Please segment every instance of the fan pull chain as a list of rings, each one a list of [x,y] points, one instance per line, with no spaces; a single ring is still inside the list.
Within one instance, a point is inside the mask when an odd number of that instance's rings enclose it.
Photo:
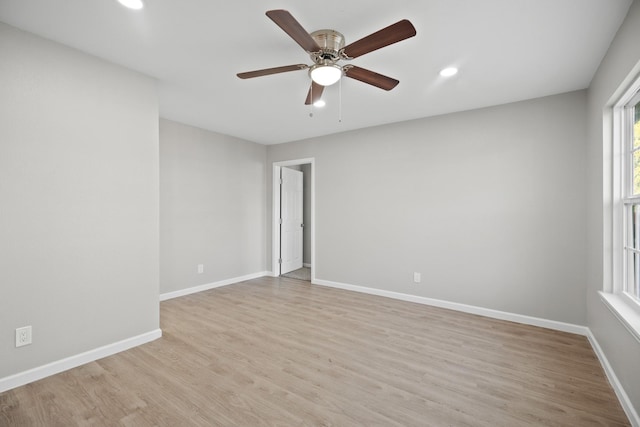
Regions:
[[[310,102],[309,104],[310,108],[309,117],[312,118],[313,118],[313,83],[310,88]]]

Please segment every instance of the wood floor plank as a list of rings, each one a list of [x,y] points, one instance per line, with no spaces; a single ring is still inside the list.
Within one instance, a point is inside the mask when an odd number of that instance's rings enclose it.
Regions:
[[[162,339],[0,394],[0,426],[301,426],[630,426],[586,337],[379,297],[312,285],[294,279],[262,278],[161,302]]]

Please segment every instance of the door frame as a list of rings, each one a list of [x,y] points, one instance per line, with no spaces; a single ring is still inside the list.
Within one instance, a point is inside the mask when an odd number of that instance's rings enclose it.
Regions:
[[[279,277],[280,267],[278,261],[280,257],[280,223],[279,223],[281,207],[280,202],[280,172],[282,167],[309,164],[311,165],[311,182],[310,186],[311,190],[310,198],[311,212],[310,237],[311,257],[311,283],[315,282],[316,261],[315,256],[315,179],[315,158],[298,159],[285,161],[273,162],[272,189],[272,276]]]

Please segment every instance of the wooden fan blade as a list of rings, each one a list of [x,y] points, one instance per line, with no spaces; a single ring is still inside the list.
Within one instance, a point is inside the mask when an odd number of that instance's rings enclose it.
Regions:
[[[266,12],[266,15],[282,29],[307,52],[316,52],[320,50],[320,48],[316,42],[311,36],[289,12],[285,10],[272,10]]]
[[[312,81],[312,83],[307,96],[305,103],[305,105],[308,105],[314,103],[320,99],[321,99],[322,93],[324,89],[324,86],[318,84]]]
[[[304,64],[297,64],[295,65],[283,66],[247,72],[239,73],[237,75],[240,79],[245,79],[257,77],[274,74],[305,69],[309,67]]]
[[[355,66],[345,67],[345,74],[346,76],[360,81],[377,87],[389,91],[398,85],[399,81],[372,71]]]
[[[355,58],[389,45],[396,43],[416,35],[416,31],[411,22],[405,19],[398,22],[367,36],[348,45],[341,50],[349,58]]]

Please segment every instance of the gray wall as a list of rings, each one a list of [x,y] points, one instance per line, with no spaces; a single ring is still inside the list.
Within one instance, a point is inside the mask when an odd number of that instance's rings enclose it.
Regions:
[[[160,123],[160,265],[160,293],[166,293],[265,271],[265,231],[265,172],[266,150],[265,146],[162,119]],[[197,264],[204,264],[204,274],[197,274]]]
[[[627,16],[616,37],[612,43],[591,84],[588,94],[588,202],[587,206],[588,218],[588,272],[587,276],[588,290],[587,295],[588,325],[598,341],[630,399],[635,405],[636,411],[640,412],[640,344],[611,313],[603,304],[598,294],[603,288],[603,283],[611,283],[611,226],[611,145],[603,143],[603,110],[618,88],[640,60],[640,2],[636,0],[632,5]],[[640,69],[636,68],[636,72],[640,73]]]
[[[154,330],[159,327],[158,294],[159,245],[158,218],[158,114],[155,83],[152,79],[0,23],[0,203],[0,378]],[[14,348],[14,329],[27,325],[33,325],[33,345]]]
[[[586,92],[581,91],[491,108],[412,121],[268,147],[268,169],[276,161],[315,157],[316,221],[316,278],[326,280],[440,299],[576,324],[585,324],[585,189]],[[422,284],[413,284],[412,272],[422,272]],[[272,197],[270,191],[267,198],[269,215]]]

